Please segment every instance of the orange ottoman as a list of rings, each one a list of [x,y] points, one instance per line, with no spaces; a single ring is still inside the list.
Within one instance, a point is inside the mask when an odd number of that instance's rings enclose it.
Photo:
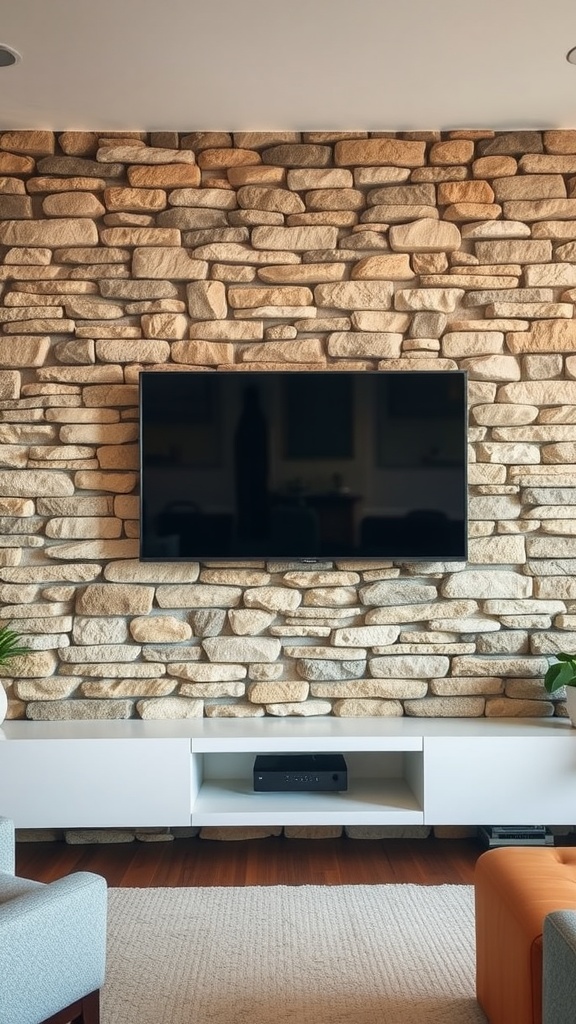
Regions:
[[[576,909],[576,847],[506,847],[487,851],[478,858],[475,875],[476,953],[476,992],[478,1001],[491,1024],[542,1024],[542,935],[544,918],[550,912],[562,909]]]

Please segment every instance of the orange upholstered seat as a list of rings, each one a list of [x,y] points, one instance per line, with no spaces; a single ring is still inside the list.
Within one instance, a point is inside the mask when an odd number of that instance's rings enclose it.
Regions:
[[[475,876],[476,938],[476,989],[478,1002],[492,1024],[542,1024],[542,935],[544,918],[550,912],[562,909],[576,909],[576,847],[506,847],[487,851],[477,861]]]

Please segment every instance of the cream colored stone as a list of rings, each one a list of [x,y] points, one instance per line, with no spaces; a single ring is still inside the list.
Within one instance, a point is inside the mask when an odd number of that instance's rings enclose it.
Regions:
[[[554,715],[554,705],[551,701],[539,700],[526,700],[494,697],[486,701],[485,714],[487,718],[506,717],[549,717]]]
[[[431,696],[418,700],[407,700],[404,705],[405,712],[408,716],[429,718],[444,717],[455,717],[459,718],[474,717],[480,717],[484,714],[485,702],[484,697],[474,696],[459,696],[455,697],[445,696]]]
[[[156,601],[160,608],[218,608],[235,607],[240,601],[242,594],[241,587],[197,584],[189,585],[177,583],[173,585],[161,585],[156,588]]]
[[[407,141],[388,138],[374,138],[359,140],[346,140],[337,142],[334,149],[335,162],[337,166],[351,166],[358,167],[388,165],[404,167],[417,167],[423,165],[425,161],[425,143],[420,141]]]
[[[242,680],[246,678],[247,671],[244,665],[224,664],[192,663],[171,663],[168,667],[168,674],[196,683],[222,683]]]
[[[237,635],[256,635],[264,631],[274,621],[274,614],[261,610],[248,608],[250,609],[233,609],[228,612],[228,619],[233,633]]]
[[[408,255],[403,253],[397,254],[382,254],[365,257],[353,265],[351,269],[351,280],[411,280],[415,275],[411,267]]]
[[[368,667],[371,675],[376,678],[415,678],[422,679],[445,676],[449,672],[450,662],[447,657],[436,655],[417,655],[411,656],[390,654],[382,657],[374,657],[368,661]]]
[[[187,321],[185,316],[181,314],[165,313],[160,314],[151,314],[142,316],[141,320],[144,337],[156,339],[180,339],[185,336],[187,328]]]
[[[263,336],[263,324],[256,322],[217,320],[215,321],[204,321],[196,322],[190,325],[189,334],[190,339],[205,340],[225,340],[238,341],[261,340]]]
[[[474,379],[493,381],[513,381],[521,379],[521,370],[518,360],[513,356],[499,355],[486,355],[463,359],[461,363],[461,368],[469,373],[470,377]]]
[[[192,583],[198,578],[199,570],[198,563],[139,562],[135,559],[116,561],[107,564],[104,569],[104,576],[108,581],[123,583]]]
[[[132,269],[135,278],[193,281],[206,278],[208,271],[208,265],[206,261],[194,257],[188,249],[177,247],[155,246],[142,248],[136,247],[134,251]]]
[[[247,688],[247,696],[250,703],[270,704],[305,701],[309,692],[309,684],[302,680],[285,681],[251,681]]]
[[[128,585],[108,583],[106,584],[93,584],[86,587],[77,597],[76,608],[77,613],[81,615],[133,615],[150,614],[154,593],[153,588],[140,585]]]
[[[402,311],[421,310],[426,310],[444,312],[453,312],[464,294],[463,290],[456,288],[414,288],[412,289],[401,289],[396,292],[394,298],[395,308]]]
[[[312,570],[302,572],[294,571],[288,571],[283,576],[283,583],[287,586],[302,589],[307,589],[319,587],[342,586],[353,586],[360,581],[360,574],[356,572],[331,570],[326,572],[319,570],[310,569]]]
[[[433,218],[423,218],[406,224],[393,224],[390,229],[389,238],[391,248],[398,252],[449,252],[459,249],[461,242],[460,232],[455,225],[437,220]]]
[[[252,609],[256,608],[272,613],[284,612],[283,613],[294,611],[301,604],[302,598],[301,594],[293,590],[281,587],[269,586],[264,586],[247,589],[244,594],[244,602],[247,608]]]
[[[335,701],[332,708],[332,712],[335,717],[403,717],[403,708],[400,701],[387,699],[359,699],[343,699]]]
[[[377,645],[384,645],[393,644],[400,632],[399,627],[379,625],[364,625],[335,629],[332,634],[331,641],[335,646],[370,647]]]
[[[338,608],[346,606],[350,606],[349,611],[343,611],[342,614],[352,614],[352,606],[357,605],[358,597],[356,589],[352,587],[337,587],[330,586],[326,587],[319,587],[306,590],[303,599],[304,605],[312,606],[317,608],[317,614],[320,614],[319,608],[328,608],[328,616],[333,616]],[[298,609],[291,614],[297,614],[304,609]]]
[[[215,699],[225,697],[230,697],[243,698],[245,695],[246,687],[243,682],[219,682],[217,683],[184,683],[179,686],[179,694],[182,696],[204,699]]]
[[[443,597],[454,598],[526,598],[531,596],[532,588],[532,580],[509,570],[466,570],[450,575],[441,585],[440,592]]]
[[[209,637],[202,640],[202,645],[210,662],[274,662],[278,657],[281,650],[281,642],[273,638],[253,637],[249,638],[239,637]]]
[[[98,241],[98,231],[93,221],[87,218],[71,218],[62,219],[22,221],[18,220],[7,220],[0,224],[0,245],[19,246],[37,246],[50,248],[71,245],[96,245]]]
[[[130,623],[130,633],[135,642],[145,642],[168,643],[188,640],[193,635],[190,625],[172,616],[149,616],[145,618],[134,618]]]
[[[397,358],[401,355],[402,334],[372,332],[351,332],[339,332],[329,335],[328,342],[328,352],[330,356],[349,358]]]
[[[257,226],[253,229],[251,238],[252,244],[256,250],[289,251],[295,253],[308,250],[336,249],[338,228],[329,226],[270,227],[266,226]]]
[[[148,720],[178,720],[194,718],[201,718],[203,714],[203,700],[184,697],[168,697],[138,700],[135,707],[141,719]]]
[[[226,291],[224,286],[221,282],[215,281],[206,282],[200,281],[187,285],[187,300],[190,316],[201,319],[209,318],[214,319],[225,319],[227,312]]]
[[[215,365],[232,363],[234,356],[234,345],[225,342],[203,341],[194,340],[175,342],[171,347],[170,353],[173,362],[177,363],[195,365]]]

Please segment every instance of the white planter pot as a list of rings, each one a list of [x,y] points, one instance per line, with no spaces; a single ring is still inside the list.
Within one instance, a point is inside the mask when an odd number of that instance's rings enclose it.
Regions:
[[[566,686],[566,702],[568,714],[573,726],[576,727],[576,686]]]
[[[1,682],[0,684],[0,724],[4,721],[7,711],[7,706],[8,704],[6,692]]]

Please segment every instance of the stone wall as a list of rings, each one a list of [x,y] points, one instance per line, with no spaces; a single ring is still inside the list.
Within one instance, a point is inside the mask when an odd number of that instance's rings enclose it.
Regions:
[[[31,651],[3,671],[10,717],[32,719],[286,715],[547,716],[565,713],[564,702],[548,700],[541,682],[550,654],[576,646],[576,324],[576,131],[405,133],[130,133],[126,135],[37,131],[0,133],[0,616],[24,634]],[[468,371],[470,414],[470,562],[449,564],[334,563],[312,571],[280,564],[139,564],[137,382],[141,367],[173,368],[460,368]]]

